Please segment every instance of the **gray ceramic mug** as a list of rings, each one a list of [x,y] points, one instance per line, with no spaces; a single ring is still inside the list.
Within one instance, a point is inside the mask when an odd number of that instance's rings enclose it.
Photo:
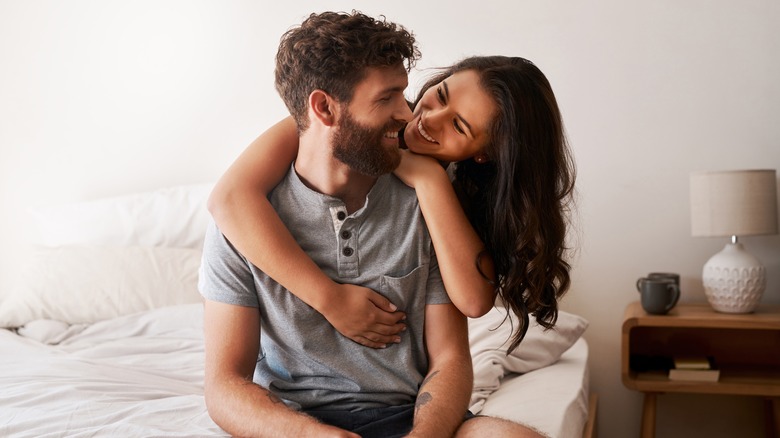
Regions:
[[[664,272],[652,272],[647,275],[647,278],[656,279],[664,279],[664,278],[672,280],[676,283],[679,288],[680,284],[680,275],[676,273]]]
[[[652,314],[666,314],[676,305],[679,298],[680,292],[678,284],[672,278],[638,278],[636,286],[641,296],[641,305],[646,312]]]

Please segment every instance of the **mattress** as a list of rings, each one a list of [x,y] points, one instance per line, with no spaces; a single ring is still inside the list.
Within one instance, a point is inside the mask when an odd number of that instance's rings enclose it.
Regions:
[[[589,350],[585,338],[580,338],[573,346],[566,351],[556,363],[524,374],[509,374],[503,378],[499,387],[486,401],[481,414],[509,419],[526,425],[551,437],[581,437],[588,417],[589,378],[588,359]]]
[[[161,436],[181,437],[228,436],[208,417],[203,395],[203,375],[202,304],[165,307],[86,325],[59,327],[55,321],[43,321],[25,326],[25,337],[0,329],[0,436],[26,437]]]
[[[198,303],[163,307],[92,323],[70,325],[50,320],[37,320],[16,331],[0,329],[0,436],[21,437],[167,436],[174,437],[228,436],[209,418],[203,398],[203,374],[202,305]],[[487,399],[481,414],[502,416],[528,424],[554,437],[580,436],[587,411],[587,346],[581,338],[556,364],[521,375],[511,374],[504,378],[498,390]]]

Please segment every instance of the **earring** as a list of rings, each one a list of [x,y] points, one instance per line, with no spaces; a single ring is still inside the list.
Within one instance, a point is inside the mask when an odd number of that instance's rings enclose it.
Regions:
[[[473,159],[479,164],[483,164],[487,161],[487,157],[483,155],[478,155]]]

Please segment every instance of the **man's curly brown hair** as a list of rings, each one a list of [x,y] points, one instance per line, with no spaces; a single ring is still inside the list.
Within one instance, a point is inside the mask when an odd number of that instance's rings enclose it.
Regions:
[[[404,63],[408,73],[420,56],[413,34],[400,25],[388,21],[382,16],[376,20],[357,11],[351,13],[335,12],[313,13],[299,26],[291,29],[282,36],[276,59],[275,82],[276,88],[296,122],[300,134],[308,128],[308,98],[311,92],[318,89],[324,91],[342,103],[349,103],[355,87],[365,76],[367,67],[389,67]]]

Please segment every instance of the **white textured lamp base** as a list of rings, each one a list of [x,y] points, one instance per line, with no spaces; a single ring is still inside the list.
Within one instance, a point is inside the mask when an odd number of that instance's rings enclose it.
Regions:
[[[710,304],[715,311],[727,313],[749,313],[754,311],[758,305],[765,289],[766,282],[765,269],[759,260],[744,250],[741,243],[728,243],[723,250],[708,260],[703,269],[703,283],[706,296]]]

